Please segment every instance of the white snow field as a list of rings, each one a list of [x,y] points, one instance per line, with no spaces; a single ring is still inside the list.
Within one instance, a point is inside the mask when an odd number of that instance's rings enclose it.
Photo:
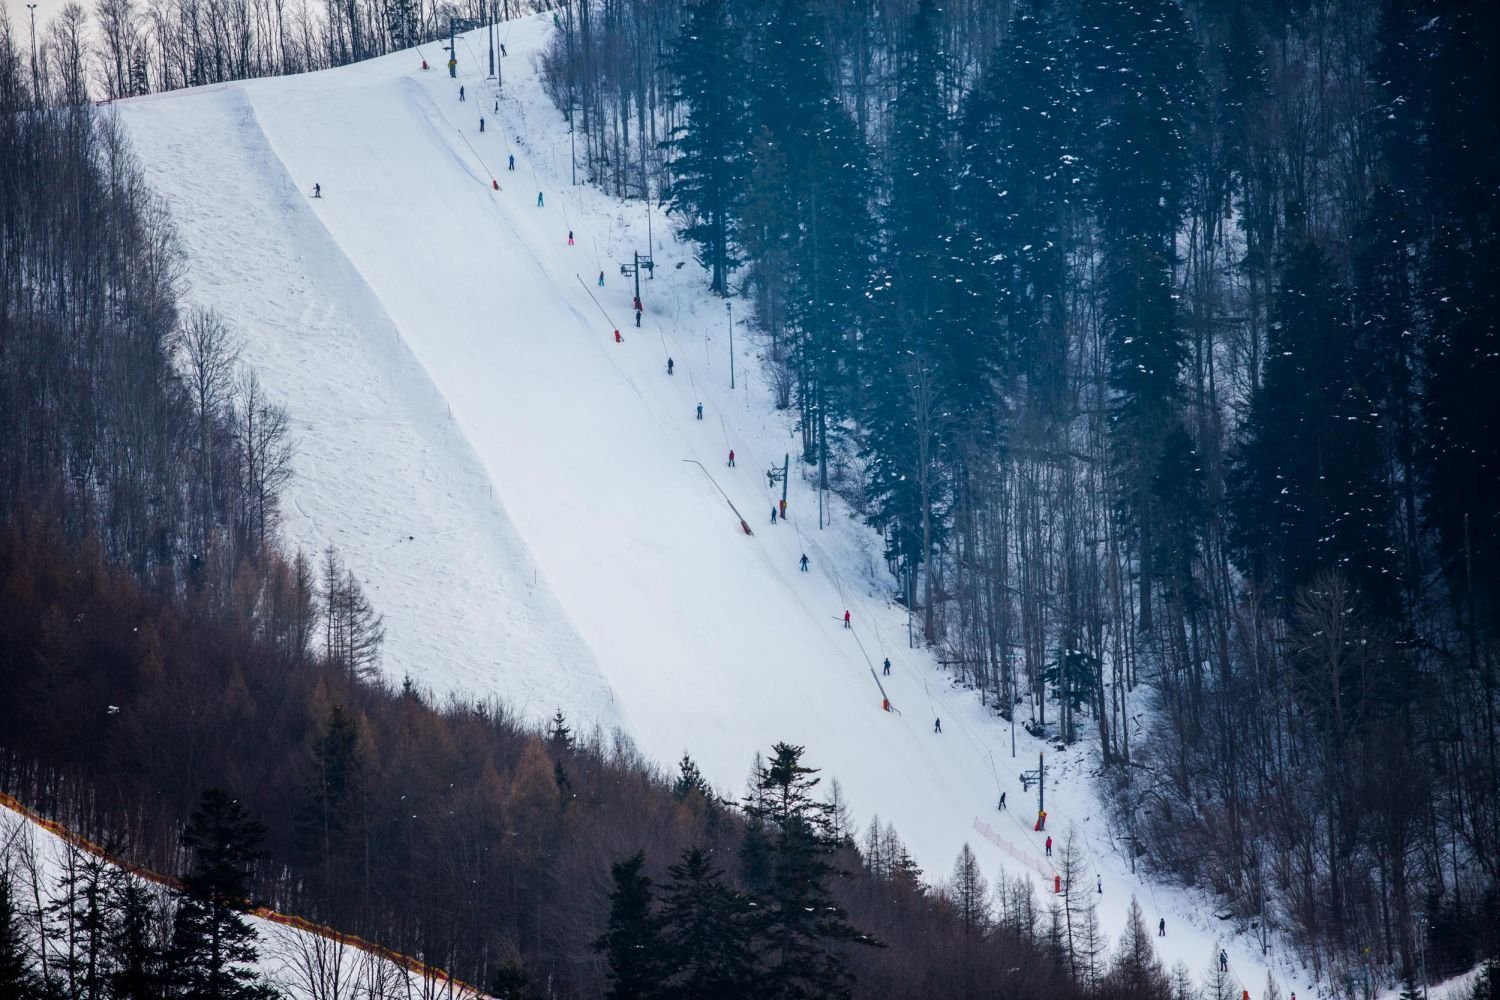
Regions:
[[[567,125],[543,93],[534,62],[553,26],[545,16],[501,25],[503,93],[484,77],[485,33],[460,40],[458,79],[449,79],[439,47],[396,55],[331,71],[116,102],[149,179],[167,202],[189,255],[191,298],[220,309],[246,340],[244,355],[293,419],[297,478],[287,493],[286,539],[311,552],[335,543],[387,620],[384,669],[446,694],[501,696],[534,722],[561,708],[574,726],[618,727],[666,769],[687,749],[721,791],[737,796],[756,754],[780,739],[807,746],[806,761],[840,782],[856,821],[892,821],[931,879],[944,878],[967,841],[992,877],[1001,870],[1032,875],[1046,900],[1053,872],[1017,774],[1047,748],[1021,732],[1011,759],[1011,728],[947,680],[930,655],[909,649],[876,536],[838,503],[820,532],[816,492],[794,463],[787,523],[772,526],[766,469],[797,448],[788,416],[773,409],[752,336],[739,327],[731,392],[726,304],[706,294],[706,276],[660,215],[651,220],[657,275],[641,282],[645,313],[637,330],[620,264],[648,247],[646,208],[571,182]],[[1223,944],[1245,989],[1260,997],[1272,963],[1283,989],[1309,998],[1308,978],[1214,917],[1212,899],[1138,881],[1106,828],[1090,784],[1087,750],[1049,756],[1049,832],[1060,842],[1070,828],[1083,836],[1103,929],[1116,937],[1133,893],[1151,926],[1166,917],[1162,956],[1204,974]],[[898,712],[883,712],[876,672],[884,655],[894,663],[884,688]]]

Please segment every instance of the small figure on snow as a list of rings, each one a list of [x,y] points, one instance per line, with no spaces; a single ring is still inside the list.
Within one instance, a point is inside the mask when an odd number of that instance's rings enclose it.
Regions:
[[[1227,952],[1221,948],[1219,955],[1219,967],[1221,972],[1228,972],[1228,961]]]
[[[459,98],[462,103],[466,100],[465,93],[465,88],[461,85],[459,92]]]
[[[1006,793],[1002,791],[999,798],[998,809],[1002,811],[1006,810]]]
[[[1045,845],[1045,854],[1048,858],[1052,856],[1052,848],[1053,842],[1050,835],[1046,838]]]
[[[567,242],[569,246],[575,245],[574,231],[570,230],[569,229],[568,234]]]
[[[883,673],[885,676],[889,676],[891,672],[891,662],[888,657],[884,659],[883,666]]]
[[[482,115],[479,121],[479,131],[484,134],[485,131],[485,119]]]
[[[845,629],[852,629],[851,620],[851,615],[850,611],[846,609],[843,618],[843,624]]]
[[[732,468],[735,467],[735,452],[730,448],[728,455],[728,467]]]
[[[623,339],[619,330],[615,328],[614,333],[614,338],[616,343],[622,343]]]
[[[772,506],[770,514],[770,522],[774,527],[777,523],[777,510],[775,506]]]
[[[508,52],[506,51],[506,47],[503,41],[500,45],[501,53],[502,57],[508,56]]]
[[[941,734],[942,731],[941,726],[941,722],[940,718],[935,718],[934,727],[934,733]]]
[[[804,552],[799,560],[800,570],[802,572],[808,572],[809,559]]]
[[[1159,919],[1158,934],[1159,937],[1165,937],[1165,919],[1163,917]]]
[[[313,198],[317,199],[321,199],[321,187],[320,183],[315,183],[313,187]]]
[[[703,404],[699,402],[696,408],[696,418],[699,422],[703,420]]]
[[[667,372],[669,376],[674,374],[674,363],[673,359],[669,356],[667,363]]]
[[[1098,894],[1102,894],[1102,876],[1096,874],[1096,887]]]
[[[641,325],[642,312],[639,308],[635,312],[635,325],[638,329]]]
[[[544,207],[544,197],[543,192],[539,191],[537,199],[537,207]]]
[[[508,154],[508,170],[513,172],[515,169],[515,158],[513,154]]]
[[[598,276],[597,283],[599,287],[604,287],[605,281],[605,276],[602,269]]]

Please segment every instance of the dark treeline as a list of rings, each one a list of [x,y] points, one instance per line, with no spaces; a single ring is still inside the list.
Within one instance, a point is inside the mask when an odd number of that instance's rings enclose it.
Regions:
[[[623,737],[575,736],[560,713],[546,732],[532,731],[497,706],[454,701],[439,707],[411,686],[389,690],[308,647],[290,653],[282,641],[298,611],[265,606],[240,618],[219,620],[147,595],[88,543],[72,551],[58,528],[35,516],[0,533],[0,690],[0,788],[67,824],[117,856],[166,874],[189,871],[193,842],[181,834],[203,788],[231,788],[248,822],[264,822],[259,853],[246,856],[246,895],[404,952],[510,997],[595,996],[641,969],[608,942],[637,932],[651,938],[649,990],[620,996],[989,996],[999,981],[1004,996],[1080,996],[1084,967],[1118,997],[1167,996],[1109,985],[1151,956],[1118,957],[1092,920],[1091,938],[1072,934],[1092,913],[1092,888],[1078,875],[1079,892],[1045,906],[1027,881],[1002,885],[993,900],[967,848],[951,878],[926,885],[893,830],[873,823],[861,854],[836,792],[824,796],[799,748],[779,745],[754,768],[742,803],[721,802],[686,756],[670,780],[647,763]],[[41,887],[42,904],[18,903],[30,926],[43,928],[31,953],[62,963],[78,940],[44,902],[48,894],[78,903],[70,884]],[[611,893],[643,888],[642,877],[658,884],[663,904],[612,915]],[[70,982],[43,996],[110,998],[135,994],[81,991]],[[188,996],[160,977],[146,996]],[[739,956],[731,965],[708,959],[714,948]],[[640,853],[623,877],[610,866]],[[173,954],[164,936],[153,963]]]
[[[1457,969],[1500,946],[1500,729],[1496,719],[1497,617],[1500,613],[1500,291],[1500,136],[1486,96],[1500,91],[1500,7],[1478,0],[1026,0],[1014,3],[585,0],[568,8],[543,66],[553,98],[579,131],[580,175],[621,195],[662,200],[697,247],[713,290],[752,300],[769,385],[800,431],[807,477],[842,494],[885,535],[891,575],[920,632],[998,712],[1054,739],[1095,743],[1120,832],[1158,869],[1221,894],[1241,926],[1287,932],[1319,973],[1394,981],[1417,967]]]
[[[1156,995],[1133,986],[1142,972],[1162,978],[1148,950],[1112,947],[1098,932],[1088,888],[1044,905],[1025,882],[989,888],[967,850],[950,878],[921,876],[892,828],[872,823],[860,851],[834,783],[820,790],[800,748],[781,745],[754,766],[743,799],[722,801],[685,756],[675,777],[662,775],[619,736],[574,736],[560,712],[545,733],[524,726],[499,705],[433,701],[410,684],[393,691],[376,678],[382,622],[337,554],[283,556],[277,544],[278,494],[290,470],[285,415],[238,362],[235,335],[220,316],[179,306],[180,254],[164,212],[143,185],[117,130],[74,91],[52,87],[36,102],[12,35],[0,38],[0,734],[0,787],[128,862],[187,881],[185,897],[144,889],[82,852],[69,851],[56,878],[7,850],[0,859],[0,986],[7,995],[69,1000],[259,994],[262,986],[235,973],[252,946],[232,912],[252,898],[400,950],[508,997],[625,996],[991,995],[1076,997],[1094,982],[1121,998]],[[650,941],[647,992],[627,992],[642,969],[621,941]],[[394,977],[371,974],[369,996],[408,996]],[[326,969],[332,952],[300,953],[289,960]],[[206,935],[223,946],[208,967],[195,943]],[[225,881],[207,886],[198,876],[205,865]]]
[[[243,79],[307,72],[360,61],[441,38],[445,44],[450,20],[460,18],[483,24],[521,16],[553,7],[551,0],[296,0],[92,0],[86,5],[71,0],[38,28],[33,62],[27,24],[12,27],[22,36],[26,81],[38,94],[76,104],[94,98],[110,99]],[[433,70],[440,69],[447,55],[434,52]],[[458,56],[463,62],[477,56],[460,46]]]

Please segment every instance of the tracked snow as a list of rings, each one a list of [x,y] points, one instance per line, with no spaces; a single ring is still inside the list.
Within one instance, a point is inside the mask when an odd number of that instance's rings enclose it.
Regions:
[[[469,697],[499,694],[536,721],[560,706],[575,723],[618,726],[664,767],[688,749],[719,788],[737,794],[755,752],[780,739],[806,745],[808,762],[839,779],[855,817],[891,820],[930,876],[942,878],[965,841],[994,872],[1028,873],[1047,894],[1052,870],[1018,773],[1049,750],[1049,833],[1060,840],[1070,828],[1082,838],[1103,927],[1117,935],[1133,893],[1152,924],[1167,919],[1162,955],[1201,974],[1225,944],[1237,975],[1258,996],[1269,964],[1247,937],[1233,937],[1203,895],[1151,886],[1131,876],[1093,793],[1085,749],[1057,755],[1021,732],[1012,758],[1010,729],[970,692],[953,688],[929,653],[907,649],[905,613],[892,603],[878,538],[837,502],[820,531],[817,495],[794,461],[787,521],[773,526],[767,469],[798,448],[786,415],[773,410],[754,339],[737,328],[732,391],[726,303],[705,294],[703,273],[660,216],[650,220],[656,275],[642,280],[643,326],[635,328],[631,286],[618,267],[649,247],[647,208],[570,184],[569,135],[533,69],[551,25],[541,17],[504,26],[503,93],[483,77],[480,35],[460,41],[456,81],[407,52],[324,73],[189,91],[117,103],[151,180],[168,201],[189,252],[193,298],[219,306],[238,327],[269,391],[288,406],[297,434],[297,480],[288,493],[287,537],[308,550],[336,543],[387,618],[386,672]],[[1300,990],[1303,977],[1277,964],[1277,978]],[[891,677],[876,677],[883,656],[894,662]],[[897,712],[883,712],[881,681]]]

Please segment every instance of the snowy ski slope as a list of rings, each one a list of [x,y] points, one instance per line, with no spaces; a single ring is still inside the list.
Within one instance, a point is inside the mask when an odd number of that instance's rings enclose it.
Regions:
[[[781,739],[807,746],[807,761],[840,781],[856,821],[891,820],[931,878],[943,878],[967,841],[992,877],[1000,870],[1031,875],[1046,900],[1052,871],[1018,777],[1047,747],[1012,729],[950,683],[929,655],[906,648],[904,612],[892,604],[878,538],[839,505],[819,532],[816,491],[793,467],[788,523],[772,526],[766,470],[797,445],[786,415],[774,411],[749,331],[736,329],[735,391],[729,389],[728,311],[660,215],[651,220],[657,275],[642,282],[643,326],[636,330],[621,262],[648,246],[646,209],[570,183],[569,137],[532,64],[552,27],[540,17],[501,26],[503,93],[484,77],[484,32],[460,40],[458,80],[448,79],[439,48],[402,54],[322,73],[186,91],[116,103],[150,180],[168,204],[189,254],[191,298],[221,309],[247,341],[244,354],[293,419],[297,479],[287,494],[287,539],[311,552],[335,543],[387,619],[385,670],[450,694],[503,697],[538,722],[561,706],[575,725],[618,726],[665,768],[688,750],[719,789],[737,796],[756,752]],[[1252,996],[1263,993],[1268,966],[1253,943],[1213,916],[1211,899],[1136,881],[1106,827],[1090,787],[1087,752],[1049,755],[1049,830],[1059,842],[1070,828],[1085,839],[1089,892],[1101,876],[1100,924],[1114,938],[1133,892],[1151,923],[1167,918],[1163,957],[1204,973],[1222,945]],[[883,686],[898,712],[882,712],[878,668],[886,655],[895,667]],[[1307,997],[1306,976],[1277,966],[1277,979]]]

